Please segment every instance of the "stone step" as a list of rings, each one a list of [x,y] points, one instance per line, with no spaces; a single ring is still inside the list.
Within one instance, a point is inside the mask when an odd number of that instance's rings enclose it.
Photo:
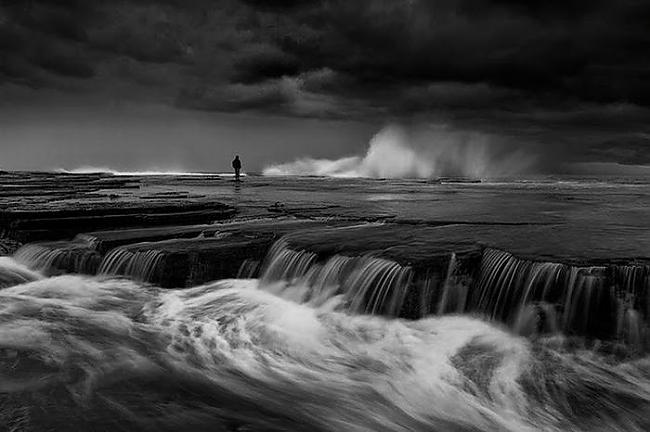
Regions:
[[[143,230],[111,231],[88,233],[82,236],[89,241],[96,241],[100,250],[105,251],[110,246],[116,247],[103,258],[105,262],[110,261],[112,257],[125,251],[131,253],[134,260],[141,260],[152,253],[160,256],[153,269],[142,270],[138,275],[127,274],[167,288],[194,286],[208,281],[239,276],[242,266],[248,265],[248,276],[255,276],[260,263],[273,243],[286,234],[291,232],[312,230],[326,226],[339,226],[340,222],[329,223],[321,221],[285,219],[266,219],[251,221],[238,221],[227,223],[181,227],[169,227]],[[144,264],[135,264],[130,266],[108,266],[109,273],[120,274],[127,268],[143,268]],[[173,238],[159,240],[165,236],[173,236]],[[141,243],[133,243],[137,239]]]
[[[220,203],[198,203],[160,204],[155,203],[145,204],[137,202],[128,206],[118,205],[111,206],[105,205],[92,207],[41,211],[20,210],[16,211],[8,210],[0,212],[0,231],[7,237],[23,242],[46,240],[69,239],[80,233],[108,228],[140,228],[165,225],[192,224],[210,223],[215,221],[231,218],[236,212],[236,208]]]

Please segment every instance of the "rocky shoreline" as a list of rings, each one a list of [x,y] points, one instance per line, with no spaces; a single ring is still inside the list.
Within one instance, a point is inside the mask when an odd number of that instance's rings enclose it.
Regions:
[[[541,222],[485,222],[442,220],[423,221],[333,206],[299,206],[276,202],[262,209],[258,202],[240,204],[203,198],[188,199],[188,193],[151,191],[146,188],[137,197],[120,188],[136,180],[110,182],[100,177],[95,179],[118,189],[102,190],[100,195],[66,202],[47,194],[39,197],[41,204],[34,206],[35,193],[21,204],[0,210],[0,255],[13,255],[18,262],[47,276],[71,273],[128,277],[164,288],[184,288],[226,278],[260,278],[265,283],[301,281],[310,284],[352,287],[359,311],[414,319],[437,313],[489,313],[494,319],[528,328],[552,331],[547,314],[563,314],[567,332],[614,340],[625,333],[626,319],[647,324],[650,318],[650,259],[627,253],[630,249],[622,242],[620,248],[597,245],[580,256],[570,242],[555,241],[551,235],[563,236],[563,227]],[[536,244],[543,241],[554,247],[552,255],[540,254]],[[75,188],[79,186],[65,175],[63,182],[52,189]],[[165,184],[185,181],[180,179],[164,179]],[[16,197],[13,190],[0,200]],[[84,175],[77,182],[90,181]]]

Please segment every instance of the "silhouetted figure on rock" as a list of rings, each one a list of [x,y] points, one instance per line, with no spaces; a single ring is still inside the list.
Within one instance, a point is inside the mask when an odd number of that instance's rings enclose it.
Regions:
[[[235,172],[235,181],[240,181],[240,173],[241,167],[242,165],[238,155],[236,155],[234,160],[232,162],[232,167],[234,168]]]

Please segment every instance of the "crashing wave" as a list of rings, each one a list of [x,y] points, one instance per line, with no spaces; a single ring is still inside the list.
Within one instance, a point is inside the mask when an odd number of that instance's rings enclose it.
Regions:
[[[501,177],[509,176],[523,172],[533,164],[534,156],[513,150],[507,146],[497,143],[489,136],[476,133],[453,131],[445,128],[439,129],[420,130],[410,133],[398,126],[387,126],[372,138],[365,156],[351,156],[333,160],[325,159],[302,158],[291,162],[267,166],[262,173],[268,176],[317,176],[383,178],[426,178],[451,176],[478,179]]]

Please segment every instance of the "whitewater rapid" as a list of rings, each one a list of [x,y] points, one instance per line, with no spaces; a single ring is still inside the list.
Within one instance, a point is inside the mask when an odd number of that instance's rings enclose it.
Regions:
[[[23,283],[0,290],[0,419],[15,430],[126,430],[417,431],[645,431],[650,427],[650,358],[616,359],[570,344],[562,337],[525,339],[484,321],[466,316],[434,317],[411,321],[342,312],[328,303],[318,306],[297,303],[269,290],[257,279],[226,280],[181,290],[165,290],[124,279],[101,277],[61,276]]]

